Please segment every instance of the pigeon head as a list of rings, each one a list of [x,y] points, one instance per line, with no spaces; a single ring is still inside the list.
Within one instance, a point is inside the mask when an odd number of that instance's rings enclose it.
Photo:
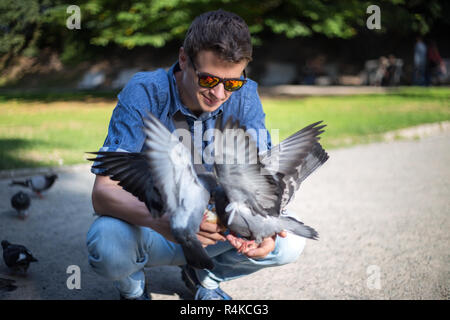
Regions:
[[[26,193],[22,192],[24,191],[20,191],[17,193],[17,197],[19,201],[24,201],[29,198]]]
[[[10,244],[7,240],[2,240],[1,243],[1,245],[3,249],[7,248]]]

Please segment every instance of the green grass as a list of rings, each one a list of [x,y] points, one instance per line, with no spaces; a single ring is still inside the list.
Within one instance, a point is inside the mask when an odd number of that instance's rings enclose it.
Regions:
[[[326,131],[322,136],[322,143],[327,148],[341,147],[361,143],[365,143],[382,140],[382,134],[389,131],[422,124],[450,120],[450,89],[434,89],[427,92],[420,88],[417,90],[405,89],[397,93],[390,94],[329,97],[315,97],[291,100],[268,99],[262,102],[266,113],[266,125],[268,129],[279,129],[279,135],[280,141],[301,128],[313,122],[323,120],[327,124]]]
[[[107,128],[115,102],[54,102],[50,103],[32,102],[21,102],[9,101],[5,103],[0,103],[0,147],[2,151],[0,155],[0,169],[26,168],[45,166],[55,166],[63,164],[75,164],[85,162],[85,151],[96,151],[103,143],[107,133]]]
[[[38,93],[22,95],[18,93],[12,94],[0,93],[0,170],[7,169],[74,164],[85,162],[85,151],[97,151],[104,141],[110,117],[116,102],[110,94],[92,95],[67,93],[51,94]],[[382,133],[393,130],[425,123],[450,120],[450,88],[406,88],[390,94],[337,97],[313,97],[301,99],[263,99],[263,104],[266,115],[266,124],[269,129],[278,129],[280,141],[299,129],[315,121],[322,120],[327,124],[326,132],[322,136],[322,142],[326,149],[380,140]]]

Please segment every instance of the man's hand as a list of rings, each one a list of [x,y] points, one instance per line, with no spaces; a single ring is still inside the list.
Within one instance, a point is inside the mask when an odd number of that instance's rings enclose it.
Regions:
[[[219,225],[217,224],[208,222],[204,219],[200,226],[200,230],[197,234],[197,237],[204,247],[215,244],[219,241],[226,241],[226,238],[221,234],[219,232],[223,231]]]
[[[271,252],[275,249],[275,242],[277,235],[284,238],[288,235],[286,231],[283,231],[273,236],[266,238],[258,245],[255,241],[249,241],[235,236],[231,234],[226,236],[227,240],[240,252],[250,258],[256,259],[260,259],[264,258]]]
[[[222,231],[219,225],[205,221],[205,218],[200,226],[200,229],[197,235],[198,240],[202,243],[203,247],[217,243],[217,241],[226,241],[226,238],[218,232]],[[156,220],[153,225],[153,228],[157,229],[156,231],[163,235],[166,239],[174,243],[178,243],[173,236],[171,232],[170,225],[170,217],[164,216]]]

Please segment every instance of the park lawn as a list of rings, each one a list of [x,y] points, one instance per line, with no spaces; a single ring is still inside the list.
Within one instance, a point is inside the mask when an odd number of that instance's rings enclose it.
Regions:
[[[45,104],[41,102],[25,102],[9,101],[0,104],[0,147],[2,151],[0,155],[0,169],[26,168],[75,164],[86,162],[84,151],[97,151],[103,143],[107,133],[108,123],[115,105],[114,101],[89,102],[77,101],[50,102]]]
[[[347,146],[355,144],[372,142],[381,140],[386,132],[416,125],[450,120],[450,89],[438,90],[426,95],[402,94],[392,94],[328,97],[317,97],[291,100],[267,99],[263,101],[264,108],[266,115],[266,125],[268,129],[279,129],[279,140],[282,140],[306,125],[321,120],[327,125],[321,141],[325,148],[333,148]]]
[[[321,141],[327,149],[380,140],[383,132],[421,124],[450,120],[450,89],[443,88],[431,89],[419,89],[406,89],[394,94],[335,97],[316,97],[292,99],[263,99],[262,103],[266,114],[266,124],[276,143],[276,128],[280,141],[299,129],[315,121],[323,120],[327,125]],[[31,97],[23,100],[0,95],[0,170],[7,169],[53,166],[86,163],[86,151],[97,151],[106,137],[109,120],[116,102],[114,99],[83,99],[79,97],[75,99],[35,100]]]

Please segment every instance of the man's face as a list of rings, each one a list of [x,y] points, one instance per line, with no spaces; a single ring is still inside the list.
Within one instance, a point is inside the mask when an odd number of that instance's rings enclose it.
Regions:
[[[225,90],[223,83],[220,83],[216,86],[212,88],[204,88],[198,85],[198,77],[192,65],[191,61],[182,48],[180,48],[179,61],[182,72],[177,78],[177,83],[179,87],[182,102],[191,110],[195,113],[212,112],[217,109],[231,96],[232,92]],[[247,65],[247,61],[243,61],[236,63],[221,60],[216,54],[211,51],[202,51],[198,53],[196,58],[193,57],[195,66],[197,71],[203,73],[207,73],[222,78],[239,78],[242,74],[244,69]]]

